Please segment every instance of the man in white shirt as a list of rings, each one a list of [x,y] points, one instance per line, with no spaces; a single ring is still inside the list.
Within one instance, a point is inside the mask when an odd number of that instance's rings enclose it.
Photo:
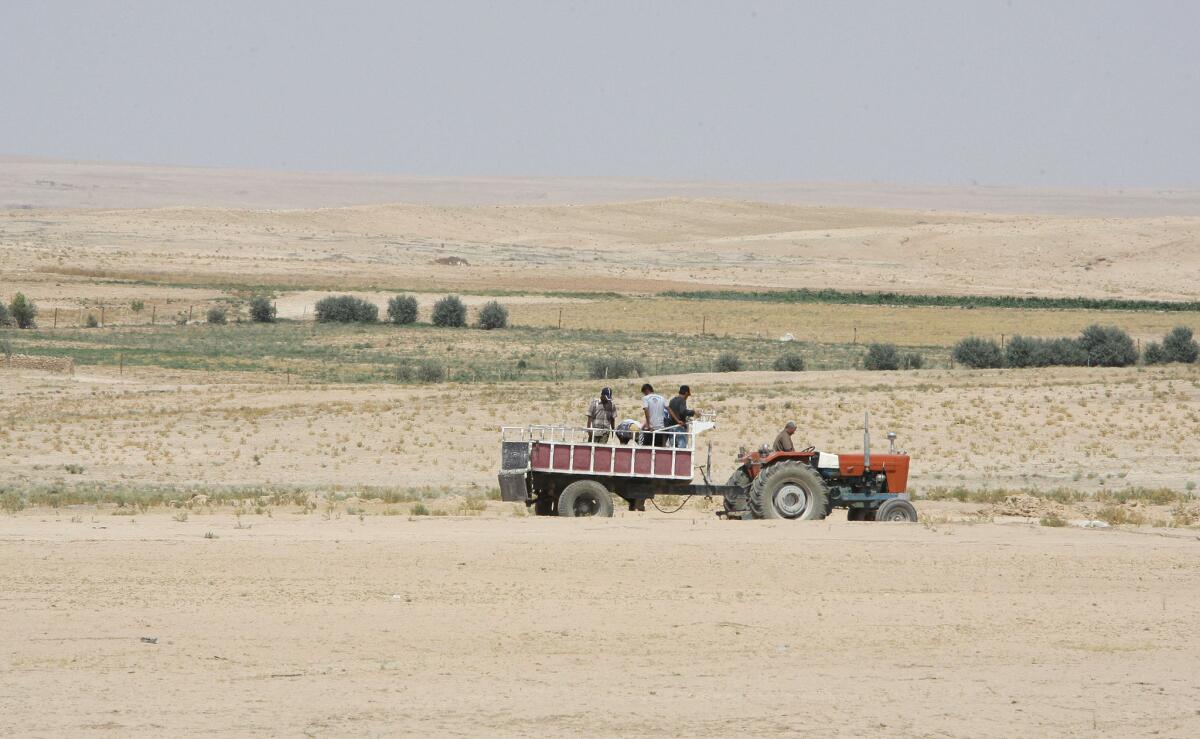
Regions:
[[[655,393],[652,385],[646,383],[642,386],[643,400],[642,406],[645,416],[645,424],[643,430],[654,446],[660,447],[666,445],[666,434],[654,433],[664,428],[664,418],[666,414],[666,401],[662,396]]]

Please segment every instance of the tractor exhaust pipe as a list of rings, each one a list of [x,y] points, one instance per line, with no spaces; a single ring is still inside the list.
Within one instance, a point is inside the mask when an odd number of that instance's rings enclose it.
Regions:
[[[870,470],[871,463],[870,454],[869,410],[864,413],[864,424],[863,428],[864,434],[864,439],[863,443],[864,449],[864,475]]]

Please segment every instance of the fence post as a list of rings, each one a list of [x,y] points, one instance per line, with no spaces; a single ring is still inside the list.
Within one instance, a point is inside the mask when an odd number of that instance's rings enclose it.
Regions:
[[[53,323],[53,327],[55,328],[57,327],[58,315],[58,310],[57,306],[54,310]]]
[[[853,340],[852,344],[857,346],[857,326],[855,323],[853,330]]]
[[[189,324],[192,320],[193,306],[189,305],[188,318],[188,319]]]
[[[560,307],[558,311],[558,321],[557,328],[560,329],[562,328],[562,319],[563,309]]]
[[[102,304],[101,308],[100,327],[105,327],[105,306]]]
[[[123,354],[119,354],[119,374],[123,376],[123,368],[124,364],[123,359]]]
[[[702,330],[701,334],[702,336],[706,335],[706,315],[702,315]]]
[[[152,317],[151,324],[154,325],[156,317],[156,306],[152,304]]]

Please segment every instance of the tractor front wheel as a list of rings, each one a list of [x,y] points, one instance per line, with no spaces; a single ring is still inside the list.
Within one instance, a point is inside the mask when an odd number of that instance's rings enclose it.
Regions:
[[[878,507],[875,520],[883,522],[904,522],[913,523],[918,521],[918,516],[914,506],[909,501],[902,499],[894,499],[886,501]]]
[[[579,480],[568,485],[563,491],[558,501],[557,512],[560,517],[585,517],[590,516],[613,517],[613,505],[611,493],[600,483],[592,480]]]
[[[814,469],[803,462],[785,461],[764,468],[753,482],[749,495],[749,509],[756,518],[804,520],[819,520],[825,518],[829,510],[829,495],[825,483]]]

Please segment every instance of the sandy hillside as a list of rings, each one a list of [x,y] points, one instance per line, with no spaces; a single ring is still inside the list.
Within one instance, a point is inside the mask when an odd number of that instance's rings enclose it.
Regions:
[[[193,511],[191,517],[98,515],[82,510],[0,516],[0,619],[0,734],[153,736],[217,732],[241,735],[477,735],[734,736],[758,735],[953,736],[1195,735],[1200,729],[1194,665],[1200,656],[1196,536],[997,525],[783,524],[629,516],[609,520],[364,518],[276,512],[247,524],[228,514]]]
[[[156,283],[376,289],[548,290],[646,292],[668,289],[828,287],[909,292],[1193,299],[1200,217],[1088,218],[1057,216],[968,215],[942,211],[907,211],[789,205],[727,200],[661,199],[579,206],[436,206],[388,205],[293,211],[178,208],[149,210],[0,210],[0,275],[7,284],[43,297],[76,298],[89,295],[97,278]]]
[[[318,208],[400,202],[426,205],[552,205],[611,202],[661,198],[712,198],[826,206],[1094,216],[1188,216],[1200,213],[1200,191],[1183,189],[1075,188],[1025,188],[998,186],[928,186],[841,182],[809,183],[755,183],[697,182],[625,178],[473,177],[424,177],[346,173],[247,170],[142,164],[68,161],[0,155],[0,207],[107,208],[154,208],[184,206],[265,209]]]

